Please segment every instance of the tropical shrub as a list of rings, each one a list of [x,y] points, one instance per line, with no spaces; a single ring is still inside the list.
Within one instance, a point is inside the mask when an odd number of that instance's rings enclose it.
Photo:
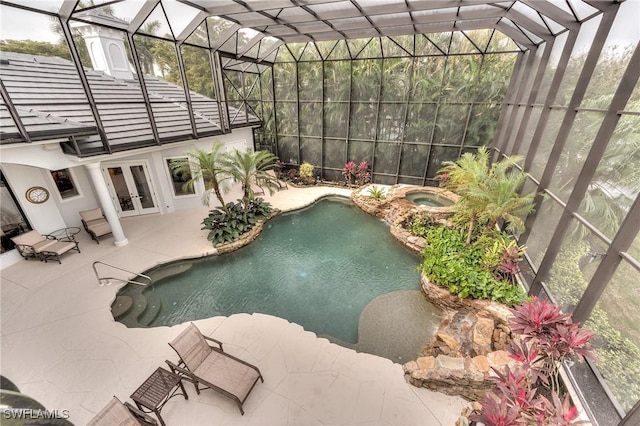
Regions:
[[[222,206],[227,206],[222,194],[227,192],[229,188],[229,182],[232,177],[228,169],[227,160],[225,154],[223,153],[224,143],[220,142],[215,142],[210,151],[206,151],[196,148],[188,152],[188,156],[182,160],[175,160],[170,163],[172,173],[178,173],[192,177],[182,186],[186,190],[193,190],[194,184],[200,180],[203,180],[205,184],[205,190],[202,196],[202,201],[205,206],[209,205],[210,197],[213,192]]]
[[[260,198],[254,198],[248,202],[248,211],[245,212],[245,205],[243,201],[239,199],[236,203],[230,202],[224,208],[220,207],[210,211],[208,216],[202,221],[203,227],[201,229],[210,231],[207,238],[215,246],[220,244],[237,240],[245,233],[251,230],[259,221],[269,217],[271,212],[271,205],[267,202]]]
[[[298,173],[298,177],[296,180],[296,182],[306,185],[310,185],[315,184],[314,171],[314,166],[307,162],[303,162],[299,167]]]
[[[487,235],[483,235],[476,240],[476,245],[481,246],[486,246],[486,251],[483,260],[483,265],[490,270],[496,279],[508,281],[514,285],[517,285],[517,276],[520,272],[519,265],[523,258],[527,246],[519,246],[513,238],[506,234],[495,231]]]
[[[304,162],[304,163],[300,165],[299,172],[299,176],[302,178],[313,178],[313,176],[314,166],[307,162]]]
[[[425,237],[428,230],[432,227],[438,225],[433,216],[426,212],[414,214],[408,218],[404,224],[404,227],[410,231],[414,235]]]
[[[630,410],[640,398],[640,347],[636,342],[629,338],[631,331],[622,324],[611,319],[607,312],[598,303],[594,308],[589,319],[586,323],[597,335],[593,342],[593,351],[598,360],[598,367],[601,373],[608,383],[612,393],[626,410]],[[588,282],[583,271],[580,269],[581,259],[590,254],[590,244],[582,239],[574,243],[569,244],[560,251],[548,279],[549,287],[558,300],[566,306],[575,306],[586,289]]]
[[[532,212],[535,192],[524,195],[518,193],[526,178],[526,174],[522,172],[514,172],[514,166],[521,160],[517,155],[489,165],[489,154],[486,147],[480,147],[476,154],[466,153],[455,162],[449,161],[442,162],[443,166],[438,172],[442,177],[440,181],[443,187],[460,195],[460,199],[456,204],[457,213],[466,219],[468,231],[465,244],[470,245],[475,228],[478,223],[484,224],[487,230],[494,228],[499,218],[503,219],[509,232],[514,232],[522,229],[524,225],[521,217]]]
[[[250,210],[250,202],[254,199],[255,195],[253,189],[254,183],[261,179],[264,180],[272,179],[267,170],[272,169],[276,158],[273,154],[267,151],[253,151],[249,150],[241,151],[237,149],[228,153],[225,157],[225,165],[228,172],[236,181],[241,183],[243,191],[243,196],[242,200],[245,216],[245,222],[248,220],[247,216]],[[270,186],[266,186],[270,193],[274,192]]]
[[[588,423],[576,420],[578,413],[576,407],[571,406],[568,393],[562,400],[559,384],[558,369],[562,361],[572,359],[582,361],[586,358],[594,358],[588,345],[594,334],[588,330],[581,328],[579,323],[573,323],[569,315],[562,313],[560,306],[535,297],[513,309],[510,324],[512,332],[520,335],[520,343],[513,341],[507,349],[513,359],[522,364],[512,371],[507,365],[502,369],[494,368],[496,385],[481,402],[482,408],[478,414],[471,416],[471,420],[483,422],[488,425],[517,425],[524,424],[547,425],[577,425]],[[551,400],[541,394],[540,389],[551,396]]]
[[[377,201],[381,201],[387,198],[386,197],[385,191],[381,188],[375,185],[374,185],[370,188],[369,192],[369,196]]]
[[[351,161],[348,161],[342,171],[342,175],[344,176],[347,181],[347,186],[352,186],[353,179],[355,178],[356,174],[356,166],[355,162]]]
[[[525,293],[521,288],[508,281],[497,279],[490,270],[482,265],[486,250],[482,245],[466,245],[464,232],[443,226],[424,226],[424,222],[417,220],[412,226],[415,231],[421,230],[421,236],[425,237],[427,244],[422,254],[423,258],[422,270],[430,281],[449,290],[453,294],[462,298],[481,299],[488,299],[510,305],[518,304],[524,299]]]
[[[368,170],[368,162],[364,159],[358,166],[355,172],[356,183],[359,187],[367,183],[371,180],[371,176]]]

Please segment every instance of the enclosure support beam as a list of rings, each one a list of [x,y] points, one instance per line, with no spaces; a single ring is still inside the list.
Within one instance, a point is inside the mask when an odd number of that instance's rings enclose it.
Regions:
[[[615,18],[617,7],[605,11],[579,77],[549,158],[538,187],[538,193],[548,188],[573,125],[577,114],[576,108],[580,105],[591,79],[601,52]],[[530,294],[538,294],[541,289],[541,282],[545,280],[551,269],[559,251],[566,232],[566,228],[583,195],[579,190],[579,181],[575,186],[570,197],[571,202],[564,209],[563,214],[556,228],[530,288]],[[535,210],[539,210],[542,200],[542,196],[538,195],[535,200]],[[578,194],[580,194],[580,200],[576,200]],[[598,162],[600,157],[592,160]]]
[[[193,137],[197,139],[198,135],[195,119],[193,107],[190,94],[189,87],[187,79],[180,46],[179,42],[175,42],[174,45],[176,57],[178,63],[178,67],[181,78],[182,83],[186,101],[187,109],[192,130]]]
[[[398,163],[395,183],[398,184],[400,175],[402,158],[403,148],[405,140],[406,134],[406,125],[408,117],[408,113],[409,103],[411,95],[411,90],[409,90],[406,95],[404,106],[405,108],[403,118],[403,125],[401,133],[400,148],[397,163]],[[414,68],[415,62],[414,58],[411,57],[409,67],[409,87],[413,87],[414,73]]]
[[[30,136],[18,112],[15,107],[3,82],[0,79],[0,93],[3,100],[7,109],[17,128],[21,136],[25,142],[30,143],[31,141]]]
[[[101,139],[102,144],[106,152],[110,154],[112,152],[101,117],[90,86],[78,52],[73,39],[69,23],[69,19],[68,17],[64,19],[58,18],[61,27],[72,58],[72,61],[75,67],[86,96]],[[79,156],[82,153],[78,152]]]
[[[532,85],[525,112],[524,113],[519,130],[516,136],[513,152],[518,154],[522,148],[528,149],[530,147],[521,147],[522,141],[525,137],[529,122],[542,80],[544,76],[555,40],[556,39],[552,39],[546,43],[543,54],[538,64],[535,78]]]
[[[143,71],[139,59],[135,45],[134,38],[132,33],[127,33],[127,36],[132,53],[132,58],[140,86],[145,106],[149,119],[150,125],[156,144],[160,145],[160,138],[149,96],[144,79]]]
[[[586,159],[571,196],[567,204],[567,209],[574,211],[578,209],[584,195],[595,174],[598,164],[603,155],[621,117],[618,111],[624,109],[640,77],[640,47],[637,46],[613,98],[590,151]],[[613,275],[621,259],[620,253],[628,251],[640,229],[640,195],[637,195],[635,202],[622,223],[605,256],[598,266],[587,288],[583,294],[573,314],[574,321],[585,322]],[[563,228],[561,222],[557,229],[566,229],[570,218],[562,216],[566,224]]]
[[[378,132],[380,109],[380,101],[382,93],[383,80],[384,68],[384,59],[377,59],[381,61],[380,68],[380,81],[376,105],[376,111],[374,127],[373,148],[373,157],[371,165],[371,176],[373,180],[375,162],[377,142],[378,140]],[[396,176],[396,182],[397,180],[397,174]],[[363,49],[367,46],[365,45]]]
[[[566,41],[548,92],[533,136],[529,148],[524,164],[524,170],[529,172],[548,122],[551,111],[550,107],[554,100],[561,84],[569,61],[578,36],[578,31],[570,31]],[[529,215],[525,221],[525,231],[520,235],[519,242],[524,245],[529,237],[532,228],[537,216],[542,201],[541,199],[533,213]]]
[[[524,58],[524,53],[519,52],[510,79],[510,80],[504,99],[501,113],[494,133],[493,148],[499,152],[504,152],[507,143],[506,138],[507,127],[506,124],[508,122],[514,109],[509,107],[514,103],[516,95],[516,85],[520,71],[523,66]],[[494,152],[494,157],[498,155],[498,154]]]

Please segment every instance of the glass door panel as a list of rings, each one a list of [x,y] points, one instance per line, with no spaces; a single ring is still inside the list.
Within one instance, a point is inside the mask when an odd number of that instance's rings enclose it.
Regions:
[[[109,187],[114,204],[117,206],[121,217],[132,216],[151,213],[155,213],[159,211],[155,197],[153,186],[148,174],[146,163],[142,162],[131,163],[107,166],[103,171],[109,178]]]
[[[129,212],[135,210],[131,196],[128,188],[122,167],[110,167],[107,169],[111,181],[113,190],[115,193],[122,212]]]
[[[135,165],[130,167],[131,172],[138,196],[138,200],[140,203],[142,209],[146,209],[155,208],[156,206],[154,202],[153,195],[150,189],[146,174],[143,165]]]

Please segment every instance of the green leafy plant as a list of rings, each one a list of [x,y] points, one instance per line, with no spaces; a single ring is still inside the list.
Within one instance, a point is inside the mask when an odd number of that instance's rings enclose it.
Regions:
[[[314,171],[314,166],[307,162],[303,162],[299,167],[298,173],[297,182],[306,185],[311,185],[315,184]]]
[[[488,239],[494,241],[492,245],[490,240],[483,259],[483,265],[489,269],[496,279],[502,279],[510,282],[515,285],[517,275],[520,271],[519,264],[523,257],[527,246],[519,246],[514,239],[507,235],[499,233],[496,237]],[[485,241],[482,237],[477,240],[477,245],[482,245]]]
[[[610,310],[604,310],[601,304],[597,304],[593,310],[586,324],[598,337],[593,340],[593,351],[598,360],[598,368],[609,384],[612,392],[626,410],[630,410],[640,398],[640,363],[636,360],[640,359],[640,347],[631,337],[633,331],[628,329],[624,324],[611,318]],[[556,263],[550,273],[548,284],[557,299],[566,305],[576,305],[586,288],[588,283],[584,273],[580,268],[581,260],[590,253],[591,249],[589,243],[581,239],[569,244],[560,251]]]
[[[446,161],[442,163],[444,167],[439,170],[439,174],[447,177],[440,180],[441,184],[447,189],[460,194],[460,199],[456,204],[458,213],[466,217],[468,223],[466,245],[470,245],[476,224],[480,222],[484,224],[488,230],[494,228],[499,218],[504,220],[508,231],[512,232],[522,229],[524,223],[520,217],[533,212],[533,200],[535,192],[524,195],[518,193],[526,178],[526,174],[522,172],[514,172],[514,166],[521,160],[517,155],[489,165],[489,154],[486,147],[480,147],[476,154],[466,153],[456,161]]]
[[[273,154],[267,151],[255,151],[248,150],[244,151],[234,150],[227,155],[225,161],[225,165],[230,175],[237,181],[241,183],[243,191],[243,195],[242,202],[244,207],[245,221],[250,210],[249,205],[255,196],[252,186],[258,179],[271,179],[267,171],[272,168],[276,158]],[[269,193],[272,193],[272,188],[268,186]]]
[[[437,225],[437,223],[429,213],[424,212],[420,213],[414,214],[407,219],[404,225],[404,227],[408,229],[414,235],[422,237],[426,237],[428,230],[432,227]]]
[[[259,221],[269,217],[271,212],[271,207],[269,203],[260,198],[254,198],[248,202],[248,212],[245,213],[244,202],[239,199],[236,203],[230,202],[226,206],[211,210],[208,215],[202,222],[203,228],[210,231],[207,238],[215,246],[220,244],[237,240],[245,233],[251,230]]]
[[[490,270],[483,266],[483,259],[486,251],[483,246],[472,245],[468,247],[465,242],[465,233],[445,226],[433,226],[425,227],[424,222],[416,221],[412,226],[425,237],[427,244],[422,254],[423,258],[422,269],[430,281],[446,288],[453,294],[463,298],[482,299],[488,299],[511,305],[519,303],[526,297],[524,291],[510,282],[496,279]]]
[[[304,162],[300,165],[299,170],[299,176],[302,178],[313,178],[313,176],[314,166],[308,162]]]
[[[373,185],[369,190],[369,196],[377,201],[381,201],[385,199],[386,199],[386,194],[384,190],[376,185]]]

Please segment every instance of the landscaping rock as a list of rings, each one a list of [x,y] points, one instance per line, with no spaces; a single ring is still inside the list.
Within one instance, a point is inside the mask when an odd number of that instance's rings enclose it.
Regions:
[[[503,350],[492,352],[486,355],[489,362],[491,366],[501,366],[506,365],[514,361],[510,356],[509,353]]]
[[[460,370],[464,370],[464,358],[455,357],[447,356],[438,356],[435,360],[436,365],[438,369]]]
[[[435,358],[432,356],[428,356],[426,357],[422,357],[418,358],[417,363],[417,368],[424,369],[431,369],[435,367],[436,363]]]
[[[483,373],[488,373],[490,368],[489,363],[489,362],[486,356],[482,355],[479,355],[471,359],[473,363],[474,364],[478,371],[482,372]]]
[[[442,342],[449,348],[453,351],[457,351],[460,346],[459,342],[453,337],[445,333],[439,332],[436,334],[436,338]],[[442,347],[441,344],[440,347]]]
[[[492,344],[494,328],[494,321],[488,318],[478,317],[473,328],[472,347],[476,354],[484,355],[488,353],[492,350]]]

